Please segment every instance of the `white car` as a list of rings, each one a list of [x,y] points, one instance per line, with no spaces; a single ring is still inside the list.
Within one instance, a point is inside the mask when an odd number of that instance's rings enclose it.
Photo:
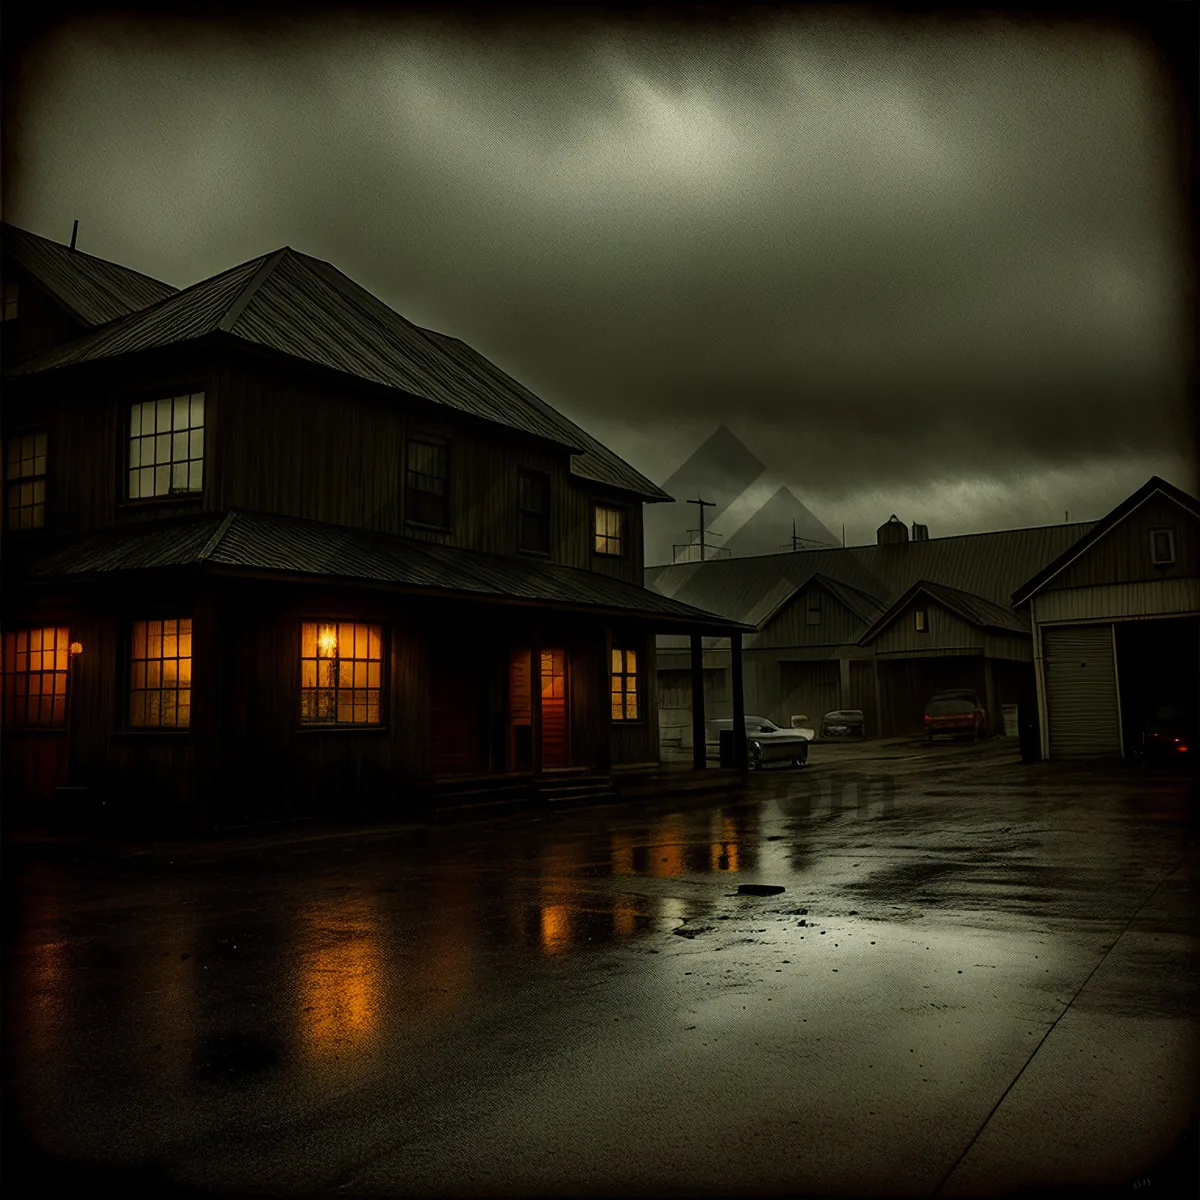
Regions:
[[[754,771],[771,762],[785,762],[797,767],[803,767],[807,761],[809,743],[812,739],[812,731],[807,729],[783,729],[768,719],[759,716],[745,715],[748,767]],[[727,718],[706,722],[706,743],[719,751],[720,731],[733,729],[733,719]]]

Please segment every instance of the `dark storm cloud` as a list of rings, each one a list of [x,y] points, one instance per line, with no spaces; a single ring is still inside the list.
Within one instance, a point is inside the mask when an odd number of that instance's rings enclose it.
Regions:
[[[1156,469],[1186,486],[1184,217],[1168,151],[1173,132],[1161,74],[1145,46],[1114,30],[1076,24],[889,22],[847,11],[709,30],[587,23],[539,28],[347,18],[266,30],[97,22],[67,28],[26,59],[9,218],[60,238],[81,218],[81,246],[183,284],[286,242],[332,261],[412,319],[462,336],[660,480],[723,421],[831,523],[905,495],[936,525],[1010,524],[1044,492],[1044,520],[1060,519],[1062,494],[1100,512]]]

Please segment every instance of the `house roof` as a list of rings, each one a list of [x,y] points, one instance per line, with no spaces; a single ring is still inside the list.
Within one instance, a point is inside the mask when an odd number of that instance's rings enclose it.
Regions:
[[[919,582],[926,581],[973,595],[994,605],[1007,606],[1014,587],[1076,542],[1092,525],[1087,522],[878,545],[808,550],[743,558],[721,559],[651,568],[644,573],[647,585],[692,605],[759,626],[770,620],[795,593],[816,576],[866,597],[858,605],[874,601],[879,605],[873,613],[858,612],[864,621],[875,620],[881,609]]]
[[[102,325],[153,304],[178,292],[173,286],[140,273],[5,223],[0,228],[0,241],[4,250],[68,312],[83,324],[90,326]]]
[[[580,457],[573,474],[641,495],[650,501],[670,499],[657,486],[463,342],[414,325],[328,263],[286,247],[227,270],[127,316],[14,365],[13,375],[35,374],[222,334],[308,363],[411,394],[462,413],[547,440]]]
[[[1084,554],[1098,541],[1131,515],[1143,504],[1156,495],[1160,495],[1178,504],[1193,516],[1200,517],[1200,501],[1159,476],[1153,476],[1140,488],[1115,507],[1110,513],[1094,524],[1052,561],[1023,583],[1011,595],[1013,606],[1020,606],[1045,587],[1064,569]]]
[[[129,525],[75,535],[43,549],[32,549],[16,569],[21,578],[49,581],[69,577],[97,577],[132,571],[169,568],[223,569],[388,584],[405,591],[415,590],[509,603],[532,603],[571,610],[633,615],[665,625],[727,633],[743,627],[722,617],[665,597],[650,589],[612,577],[547,562],[477,552],[394,535],[269,514],[232,510],[148,524]]]
[[[1029,635],[1028,624],[1009,609],[986,600],[976,595],[923,579],[912,586],[872,622],[858,640],[860,645],[869,644],[897,620],[918,597],[923,596],[943,606],[969,623],[978,627]]]

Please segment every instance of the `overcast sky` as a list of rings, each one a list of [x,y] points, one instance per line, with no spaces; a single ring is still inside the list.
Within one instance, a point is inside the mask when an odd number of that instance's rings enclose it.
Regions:
[[[1098,517],[1154,472],[1196,489],[1185,403],[1189,270],[1186,219],[1170,149],[1175,132],[1164,79],[1148,47],[1103,25],[888,19],[847,9],[709,28],[588,22],[490,25],[347,16],[255,28],[108,18],[60,27],[25,54],[8,115],[5,219],[64,242],[79,219],[79,247],[182,286],[284,244],[331,261],[412,320],[464,338],[659,482],[723,422],[828,525],[861,542],[892,512],[944,534]]]

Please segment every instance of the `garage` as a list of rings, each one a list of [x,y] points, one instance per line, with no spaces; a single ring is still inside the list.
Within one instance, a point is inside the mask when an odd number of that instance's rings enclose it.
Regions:
[[[986,693],[983,658],[971,655],[945,655],[879,661],[880,694],[882,703],[882,736],[904,736],[924,733],[924,707],[935,692],[951,689],[973,689],[982,701]]]
[[[1200,702],[1200,618],[1187,617],[1123,621],[1115,625],[1120,706],[1125,748],[1127,755],[1140,745],[1142,732],[1149,717],[1161,706],[1179,706],[1195,717]]]
[[[1118,717],[1118,690],[1113,625],[1107,624],[1047,627],[1042,630],[1046,696],[1049,719],[1049,748],[1051,757],[1118,756],[1121,752],[1121,736]]]
[[[836,661],[784,662],[779,663],[783,713],[780,720],[786,725],[792,715],[805,715],[816,723],[824,713],[840,708],[840,664]]]

